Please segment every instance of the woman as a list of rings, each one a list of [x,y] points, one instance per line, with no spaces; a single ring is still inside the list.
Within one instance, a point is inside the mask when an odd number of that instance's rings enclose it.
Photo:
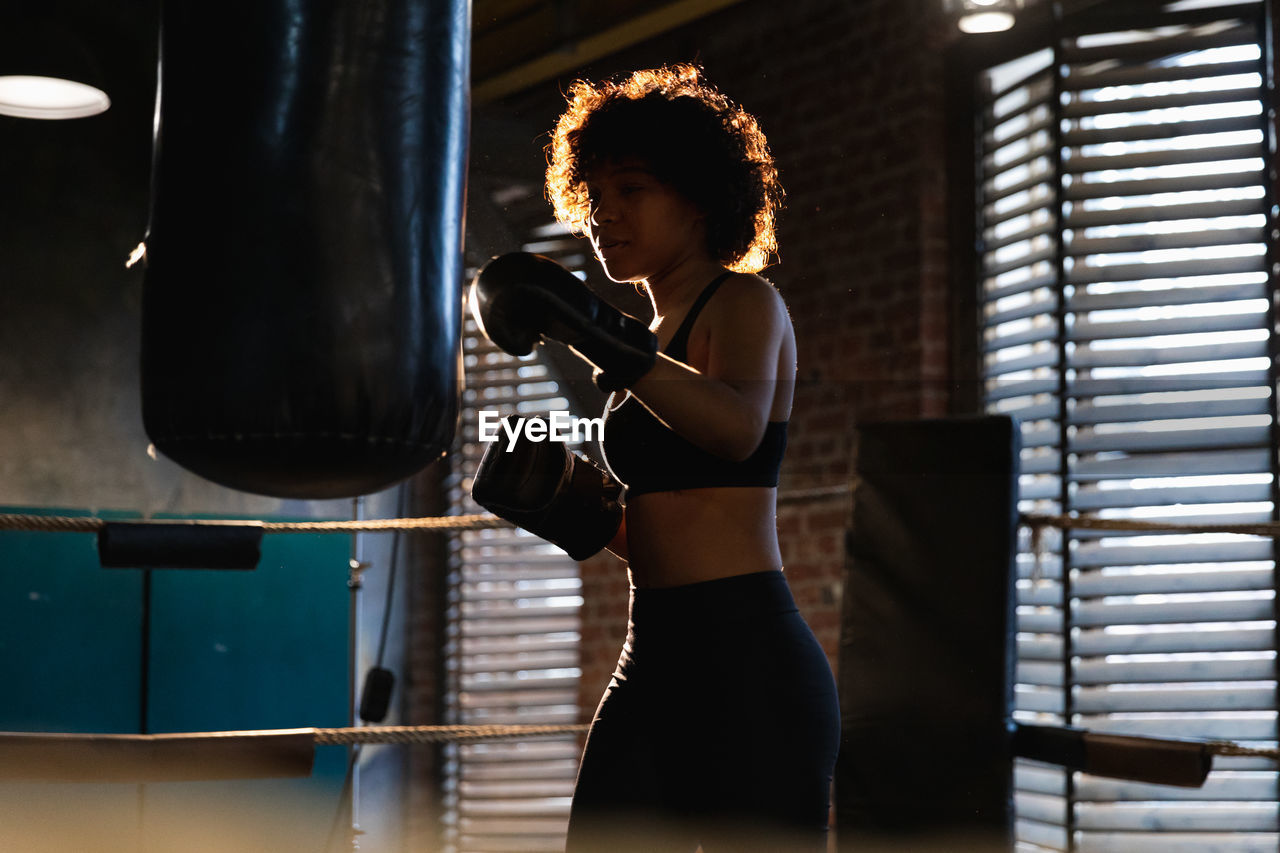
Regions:
[[[603,446],[610,469],[628,488],[623,526],[609,548],[628,562],[632,591],[627,643],[591,726],[578,777],[569,828],[569,850],[794,850],[825,850],[829,789],[840,734],[835,685],[824,653],[796,609],[783,575],[776,530],[776,491],[794,385],[796,350],[790,319],[779,293],[757,273],[775,251],[774,214],[784,197],[771,156],[755,120],[708,85],[694,66],[679,65],[634,73],[622,80],[574,83],[550,145],[547,192],[560,222],[588,235],[609,279],[641,286],[652,301],[659,353],[651,368],[608,402]]]

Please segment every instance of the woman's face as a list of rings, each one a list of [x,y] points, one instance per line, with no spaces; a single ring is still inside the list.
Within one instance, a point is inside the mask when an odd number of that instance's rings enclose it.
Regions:
[[[655,177],[640,159],[627,158],[603,163],[588,174],[586,183],[591,205],[588,233],[595,252],[609,278],[617,282],[640,281],[665,274],[690,258],[705,260],[709,253],[706,243],[705,216],[697,206],[668,184]]]

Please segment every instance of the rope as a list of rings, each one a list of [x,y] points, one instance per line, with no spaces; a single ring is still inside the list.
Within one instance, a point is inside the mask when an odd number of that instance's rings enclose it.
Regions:
[[[317,745],[332,744],[406,743],[411,744],[465,742],[484,740],[504,740],[553,735],[585,733],[589,727],[585,725],[448,725],[442,726],[386,726],[343,728],[316,728],[314,741]]]
[[[11,530],[77,532],[97,532],[105,527],[106,521],[100,518],[84,517],[64,517],[14,514],[12,515],[0,515],[0,530]]]
[[[511,526],[508,522],[495,516],[484,514],[433,517],[344,521],[273,522],[224,520],[122,520],[122,523],[177,524],[188,525],[258,527],[269,533],[310,532],[320,533],[341,532],[376,532],[394,530],[442,530],[461,529],[476,530]],[[8,515],[0,514],[0,530],[18,530],[48,532],[100,532],[109,522],[97,517],[71,517],[13,514]]]
[[[265,522],[261,525],[265,532],[375,532],[395,530],[418,530],[487,529],[513,526],[508,522],[495,516],[484,514],[450,516],[349,521],[279,522]]]
[[[504,740],[543,736],[586,733],[590,726],[583,725],[448,725],[426,726],[382,726],[314,729],[314,742],[318,745],[387,743],[412,744],[466,742],[485,740]],[[1246,747],[1230,741],[1207,741],[1202,744],[1211,754],[1234,757],[1254,757],[1280,761],[1280,749]]]
[[[496,516],[487,514],[472,514],[434,517],[329,521],[267,522],[250,520],[188,519],[166,519],[158,520],[122,519],[119,523],[173,524],[211,526],[257,527],[268,533],[333,533],[450,530],[477,530],[512,527],[510,523]],[[0,530],[47,532],[82,532],[97,533],[106,527],[108,520],[91,516],[75,517],[22,514],[0,514]],[[793,502],[847,496],[854,491],[853,483],[789,491],[778,494],[778,502]]]
[[[333,521],[269,522],[246,520],[122,520],[122,523],[133,523],[257,527],[268,533],[310,533],[446,530],[474,530],[510,527],[510,522],[489,514],[473,514],[432,517]],[[1038,542],[1044,527],[1139,532],[1223,533],[1258,536],[1280,536],[1280,523],[1244,524],[1191,524],[1027,513],[1021,515],[1021,522],[1032,529],[1033,541]],[[0,514],[0,530],[15,530],[49,532],[98,532],[107,526],[107,520],[90,516],[76,517],[17,514]],[[839,485],[784,492],[779,494],[779,502],[801,501],[850,495],[855,487],[851,485]]]
[[[1245,747],[1238,744],[1226,741],[1211,741],[1206,744],[1209,751],[1216,755],[1239,757],[1256,757],[1268,759],[1274,761],[1280,761],[1280,749],[1271,748],[1267,749]]]
[[[1280,523],[1244,524],[1184,524],[1165,522],[1144,521],[1132,519],[1115,519],[1039,514],[1022,514],[1022,523],[1032,528],[1033,533],[1045,527],[1056,527],[1064,529],[1087,529],[1138,532],[1225,533],[1258,536],[1280,536]]]

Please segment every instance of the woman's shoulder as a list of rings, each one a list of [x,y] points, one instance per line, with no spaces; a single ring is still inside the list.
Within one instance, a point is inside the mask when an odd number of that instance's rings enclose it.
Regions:
[[[758,322],[772,318],[784,321],[788,318],[788,311],[781,295],[773,284],[758,274],[750,273],[732,273],[724,281],[717,294],[717,298],[710,301],[707,308],[713,308],[721,318],[738,318]]]

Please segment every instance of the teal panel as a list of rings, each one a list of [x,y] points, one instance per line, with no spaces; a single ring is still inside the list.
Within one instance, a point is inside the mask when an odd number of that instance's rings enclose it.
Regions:
[[[229,730],[348,725],[348,619],[350,594],[347,585],[350,538],[344,535],[308,534],[272,534],[263,538],[263,556],[257,571],[166,570],[153,572],[151,597],[149,727],[152,732]]]
[[[99,567],[94,536],[89,533],[0,531],[0,692],[0,730],[17,731],[137,733],[141,705],[142,583],[138,572],[104,570]],[[0,850],[136,850],[139,821],[139,787],[132,784],[97,785],[0,783]],[[3,507],[0,512],[33,515],[86,516],[85,510]],[[130,517],[117,512],[112,518]]]
[[[149,722],[151,732],[245,730],[348,726],[349,535],[271,534],[263,538],[263,556],[257,571],[157,571],[152,573]],[[263,780],[147,785],[148,847],[158,849],[207,829],[241,846],[227,848],[309,852],[322,850],[340,799],[347,754],[343,747],[318,748],[311,780]]]
[[[93,535],[87,533],[0,531],[0,685],[0,730],[21,731],[137,733],[140,715],[142,597],[140,573],[100,569]],[[88,515],[82,511],[4,507],[0,512],[40,515]]]
[[[348,535],[277,534],[264,537],[262,562],[255,572],[154,570],[151,574],[147,715],[149,732],[346,726],[348,722]],[[142,571],[100,569],[91,533],[2,532],[0,543],[0,730],[87,732],[138,732],[142,714],[144,587]],[[191,838],[225,839],[227,849],[312,853],[323,848],[340,799],[347,752],[342,747],[318,748],[312,778],[138,785],[0,784],[0,850],[35,849],[126,851],[190,849]],[[87,515],[76,510],[3,508],[4,513]],[[117,512],[112,518],[138,517]]]

